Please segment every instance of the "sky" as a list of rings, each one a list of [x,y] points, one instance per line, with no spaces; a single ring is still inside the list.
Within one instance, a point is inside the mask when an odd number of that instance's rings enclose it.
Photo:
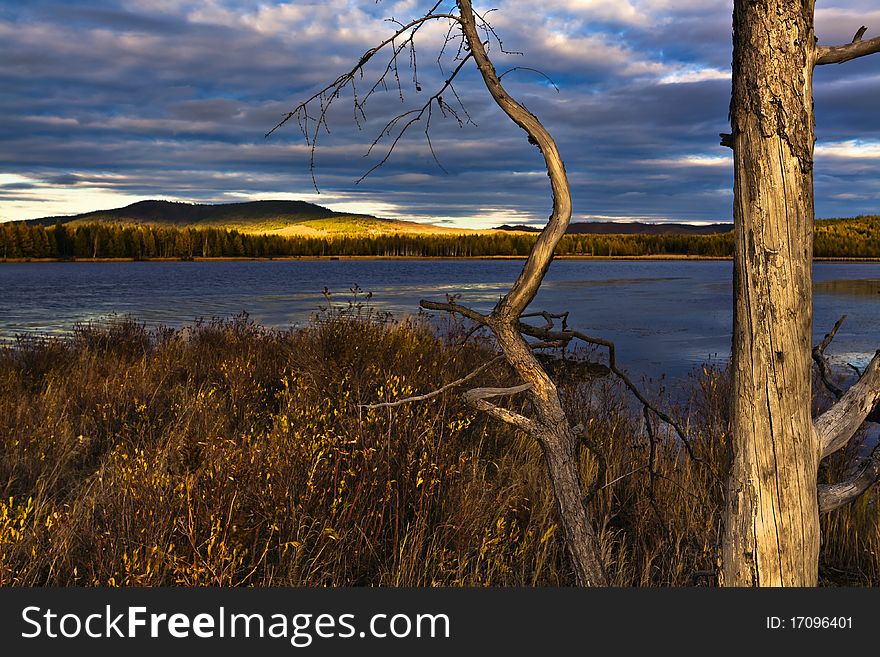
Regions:
[[[440,53],[449,24],[441,19],[420,32],[415,42],[420,92],[415,87],[407,53],[400,58],[400,90],[390,74],[388,88],[372,94],[358,123],[349,93],[333,103],[315,153],[315,189],[310,172],[310,149],[294,121],[264,137],[286,112],[349,69],[365,51],[395,31],[389,18],[405,21],[419,16],[434,2],[379,0],[262,1],[228,0],[0,0],[0,220],[16,220],[118,207],[149,198],[210,203],[270,199],[303,199],[338,210],[477,228],[514,223],[542,224],[550,212],[549,189],[540,154],[490,99],[470,61],[443,98],[465,125],[434,110],[429,133],[435,161],[422,124],[413,126],[381,168],[356,182],[387,153],[388,136],[368,152],[389,118],[424,104],[455,65],[455,47]],[[489,40],[492,58],[509,91],[542,120],[558,142],[572,185],[574,220],[731,221],[732,161],[730,151],[719,146],[718,134],[728,131],[732,1],[726,0],[495,0],[474,6],[487,17],[504,44]],[[817,217],[880,214],[880,55],[816,70],[814,91],[817,131],[815,182]],[[817,0],[816,31],[822,44],[848,43],[860,25],[869,25],[867,39],[880,34],[880,9],[875,0]],[[357,85],[362,96],[384,70],[387,60],[378,56]]]

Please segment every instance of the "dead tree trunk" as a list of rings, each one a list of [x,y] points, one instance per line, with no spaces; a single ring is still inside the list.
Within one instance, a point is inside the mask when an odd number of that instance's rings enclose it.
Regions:
[[[468,46],[491,96],[508,117],[524,130],[543,155],[553,193],[553,211],[512,288],[497,305],[486,322],[495,335],[507,361],[529,388],[529,395],[537,416],[532,422],[530,434],[537,439],[543,451],[559,514],[560,523],[578,583],[585,586],[607,585],[599,544],[584,502],[577,455],[577,439],[562,407],[556,386],[540,364],[519,330],[520,317],[536,294],[550,265],[556,245],[565,234],[572,212],[570,190],[566,172],[555,142],[550,134],[536,117],[507,94],[484,47],[478,32],[470,0],[458,0],[462,27]]]
[[[734,0],[733,90],[731,108],[732,133],[722,143],[733,147],[735,172],[734,207],[735,221],[733,371],[730,453],[722,548],[722,584],[729,586],[812,586],[817,584],[820,534],[817,473],[825,442],[811,420],[811,376],[814,117],[812,107],[812,68],[834,49],[817,47],[813,29],[814,1],[793,3],[786,0]],[[852,411],[855,425],[843,441],[844,445],[871,409]]]

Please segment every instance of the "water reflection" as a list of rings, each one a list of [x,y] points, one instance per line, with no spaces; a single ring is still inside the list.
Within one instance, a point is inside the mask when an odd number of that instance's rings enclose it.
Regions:
[[[878,295],[880,295],[880,279],[862,279],[858,280],[837,280],[821,281],[814,284],[814,292],[818,294],[829,294],[872,297],[879,300]]]

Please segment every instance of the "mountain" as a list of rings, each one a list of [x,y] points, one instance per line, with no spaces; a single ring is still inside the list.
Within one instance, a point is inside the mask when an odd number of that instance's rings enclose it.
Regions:
[[[275,220],[292,222],[330,217],[338,214],[324,207],[301,201],[261,201],[221,204],[195,204],[154,200],[146,200],[116,209],[89,212],[70,216],[50,217],[34,221],[41,224],[110,222],[141,224],[164,224],[178,226],[211,225],[233,223],[238,224],[271,221]]]
[[[638,235],[704,235],[730,232],[733,228],[733,223],[718,223],[702,225],[696,225],[677,223],[610,222],[576,222],[570,224],[567,230],[567,234],[615,234]],[[541,228],[522,225],[503,225],[496,228],[498,230],[539,233]]]
[[[282,235],[323,236],[331,234],[370,235],[401,233],[437,233],[470,232],[465,230],[455,230],[414,222],[379,218],[369,215],[335,212],[325,207],[302,201],[273,200],[220,204],[198,204],[152,200],[135,202],[125,207],[66,216],[47,217],[28,222],[41,225],[53,225],[57,223],[76,225],[99,223],[205,228],[209,227],[239,230],[248,233],[273,233]]]

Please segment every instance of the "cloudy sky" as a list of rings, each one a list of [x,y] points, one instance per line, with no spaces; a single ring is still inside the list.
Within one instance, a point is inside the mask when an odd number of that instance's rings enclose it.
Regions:
[[[335,209],[477,227],[516,222],[541,222],[550,209],[540,155],[489,100],[471,65],[463,70],[455,88],[471,119],[463,125],[434,113],[431,141],[442,168],[432,158],[422,126],[415,126],[383,167],[358,184],[356,180],[385,154],[382,141],[367,158],[365,154],[389,117],[422,105],[454,64],[454,48],[437,61],[448,25],[443,20],[421,32],[416,42],[420,92],[415,89],[405,55],[400,68],[403,102],[391,75],[388,92],[373,95],[359,129],[349,97],[338,99],[316,154],[317,195],[309,171],[309,149],[294,123],[264,138],[283,113],[349,68],[365,50],[394,31],[386,18],[411,19],[434,3],[411,0],[297,0],[293,2],[232,0],[0,0],[0,219],[21,219],[115,207],[146,198],[207,202],[284,198],[312,200]],[[728,131],[731,0],[495,0],[476,9],[498,8],[488,16],[510,54],[492,47],[498,71],[521,66],[503,78],[510,91],[543,120],[559,142],[573,185],[576,221],[597,218],[702,221],[730,220],[732,165],[729,151],[718,146],[718,133]],[[817,70],[815,92],[818,137],[816,165],[817,216],[828,217],[880,212],[880,56]],[[868,38],[880,33],[880,10],[875,0],[817,0],[817,33],[822,43],[846,43],[861,24],[869,25]],[[358,84],[362,93],[382,71],[384,61]],[[457,108],[459,102],[447,92],[444,101]]]

